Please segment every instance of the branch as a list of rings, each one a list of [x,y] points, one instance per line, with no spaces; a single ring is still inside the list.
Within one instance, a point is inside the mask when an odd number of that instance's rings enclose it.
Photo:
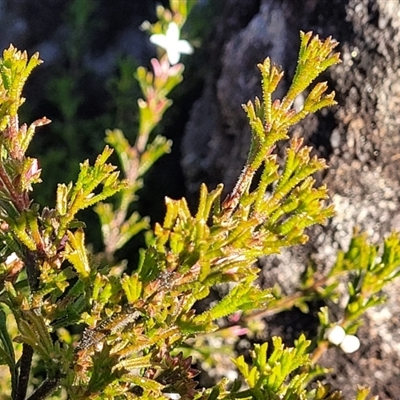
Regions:
[[[33,351],[32,347],[24,343],[23,346],[23,351],[22,355],[20,359],[20,374],[18,382],[18,386],[16,395],[15,400],[24,400],[26,396],[27,389],[32,361]]]
[[[59,378],[54,378],[52,379],[46,379],[42,384],[27,400],[43,400],[47,398],[57,387],[59,382]]]

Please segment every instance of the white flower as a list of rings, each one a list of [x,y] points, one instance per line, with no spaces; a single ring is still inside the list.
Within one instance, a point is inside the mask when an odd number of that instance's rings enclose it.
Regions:
[[[172,22],[169,25],[165,35],[163,34],[154,34],[150,36],[150,41],[154,44],[165,49],[169,60],[172,65],[179,63],[181,53],[182,54],[193,54],[193,49],[188,41],[179,39],[180,33],[179,27],[176,23]]]
[[[330,343],[335,344],[333,345],[338,345],[342,342],[346,335],[345,331],[341,326],[337,325],[327,331],[326,337]]]
[[[360,346],[360,341],[357,336],[351,335],[347,335],[342,327],[337,325],[327,330],[326,337],[329,342],[335,345],[340,347],[345,353],[349,354],[354,352],[358,350]]]
[[[346,335],[340,345],[340,347],[345,353],[349,354],[354,352],[358,350],[360,346],[360,341],[357,336],[351,335]]]

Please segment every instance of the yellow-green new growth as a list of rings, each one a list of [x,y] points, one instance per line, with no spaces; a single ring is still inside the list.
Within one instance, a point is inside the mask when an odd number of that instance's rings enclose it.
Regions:
[[[264,170],[260,184],[265,190],[271,182],[277,168],[276,160],[272,154],[274,146],[277,142],[288,138],[288,129],[308,115],[324,107],[335,105],[334,92],[325,95],[327,88],[326,83],[318,83],[307,96],[302,109],[297,112],[292,106],[295,98],[311,85],[315,78],[331,65],[340,62],[339,53],[330,54],[338,43],[329,38],[323,42],[316,36],[312,37],[311,31],[306,34],[302,32],[298,66],[292,83],[287,94],[282,100],[272,100],[272,95],[283,76],[283,72],[267,58],[263,63],[258,65],[262,76],[262,103],[257,97],[254,102],[250,101],[243,107],[247,114],[252,134],[252,141],[245,167],[233,191],[223,203],[223,207],[227,212],[226,217],[230,218],[233,210],[237,207],[241,197],[248,195],[255,174],[264,163]],[[314,163],[320,164],[316,170],[324,168],[324,161],[314,159]],[[292,145],[296,152],[301,145],[301,141]],[[264,178],[268,183],[263,182]],[[260,205],[260,200],[256,203]],[[286,170],[286,174],[290,173]]]

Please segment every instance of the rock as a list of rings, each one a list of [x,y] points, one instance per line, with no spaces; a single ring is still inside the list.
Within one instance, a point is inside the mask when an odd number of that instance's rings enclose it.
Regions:
[[[338,40],[343,62],[327,71],[323,77],[336,92],[339,105],[310,117],[293,129],[292,134],[304,137],[307,143],[315,148],[315,153],[327,159],[330,168],[320,179],[328,185],[337,214],[326,227],[316,227],[310,231],[310,241],[306,246],[288,250],[281,256],[262,259],[264,284],[282,283],[284,292],[293,290],[300,274],[311,257],[321,270],[333,264],[337,248],[347,248],[353,228],[357,226],[366,231],[375,243],[392,229],[400,229],[399,205],[400,179],[400,131],[400,9],[396,1],[346,0],[306,0],[301,2],[268,0],[261,1],[257,10],[251,1],[254,13],[246,25],[241,24],[240,8],[235,9],[236,1],[227,0],[223,14],[215,23],[215,33],[209,42],[210,67],[203,94],[193,107],[182,145],[182,163],[188,191],[194,193],[202,180],[212,187],[223,181],[228,191],[232,188],[245,160],[249,139],[249,131],[245,115],[239,105],[259,94],[259,74],[255,65],[268,56],[283,67],[287,77],[294,73],[299,42],[298,35],[300,30],[317,32],[321,38],[331,36]],[[328,378],[333,385],[342,389],[347,398],[353,396],[357,384],[370,384],[373,393],[383,399],[400,398],[400,386],[396,384],[400,366],[399,332],[400,324],[399,289],[400,281],[387,288],[389,299],[386,305],[367,312],[365,326],[360,330],[361,349],[350,356],[332,348],[321,362],[334,365],[339,374]],[[283,320],[278,317],[269,323],[281,324]],[[288,87],[285,80],[278,96]]]

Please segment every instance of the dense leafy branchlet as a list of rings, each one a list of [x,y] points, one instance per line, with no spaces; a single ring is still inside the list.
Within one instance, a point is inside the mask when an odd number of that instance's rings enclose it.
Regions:
[[[293,110],[294,99],[312,84],[319,74],[339,61],[338,53],[331,54],[337,43],[329,38],[323,41],[309,33],[302,33],[298,65],[289,91],[282,100],[271,100],[283,73],[267,59],[259,66],[262,78],[262,97],[244,105],[251,126],[252,140],[247,161],[233,191],[222,200],[222,184],[212,191],[202,184],[197,212],[191,213],[185,200],[166,199],[166,214],[163,224],[156,224],[146,249],[141,250],[139,265],[128,275],[115,260],[113,255],[139,231],[148,228],[148,221],[128,212],[144,173],[171,145],[159,136],[150,142],[150,133],[170,103],[166,95],[181,80],[182,64],[171,66],[165,56],[153,61],[153,73],[139,67],[137,75],[145,97],[139,101],[140,123],[136,142],[132,147],[121,131],[108,131],[107,141],[119,155],[124,180],[120,180],[116,168],[106,162],[112,151],[108,146],[92,165],[87,161],[82,163],[76,183],[58,185],[56,206],[41,208],[29,197],[32,185],[41,181],[37,160],[25,156],[36,127],[49,122],[45,117],[29,125],[19,125],[17,111],[24,100],[21,96],[23,86],[32,69],[41,62],[36,54],[31,58],[11,46],[0,61],[0,145],[1,149],[0,180],[1,265],[0,276],[0,361],[9,368],[12,400],[25,400],[33,353],[44,367],[46,377],[40,386],[33,389],[32,400],[46,398],[60,386],[70,399],[236,399],[341,399],[341,394],[319,383],[310,390],[308,384],[314,375],[311,342],[301,335],[293,348],[285,348],[280,338],[273,338],[273,349],[267,358],[267,344],[255,347],[250,365],[240,356],[235,363],[247,386],[243,388],[239,381],[230,386],[224,381],[209,390],[197,389],[191,357],[183,356],[180,350],[190,338],[216,331],[216,320],[234,313],[285,307],[270,289],[264,290],[254,284],[259,272],[254,263],[258,257],[279,252],[284,247],[304,243],[307,239],[305,229],[314,224],[324,223],[333,213],[332,206],[326,205],[327,191],[326,186],[315,186],[314,174],[326,168],[324,160],[312,156],[299,137],[289,141],[283,166],[279,164],[274,149],[278,141],[289,140],[288,129],[309,114],[334,103],[334,93],[326,94],[327,85],[319,82],[310,90],[300,111]],[[337,263],[323,281],[317,281],[312,272],[307,275],[299,292],[286,306],[302,306],[312,296],[330,297],[337,288],[336,276],[346,272],[357,271],[349,284],[350,297],[341,323],[348,333],[355,333],[362,312],[381,301],[379,291],[399,274],[400,247],[398,234],[392,234],[386,241],[381,259],[377,261],[377,248],[369,245],[364,236],[355,236],[348,253],[340,253]],[[105,249],[102,256],[89,254],[85,245],[85,225],[76,217],[79,211],[94,204],[102,225]],[[207,297],[213,286],[229,282],[227,295],[204,311],[196,313],[193,307],[196,302]],[[326,331],[331,325],[326,310],[321,310],[321,324]],[[368,389],[359,389],[358,400],[366,399]],[[115,204],[102,202],[113,195],[118,196]],[[328,345],[322,334],[318,349]],[[171,2],[177,9],[185,2]],[[171,23],[172,14],[167,14],[166,22]],[[179,27],[185,20],[175,20]]]

